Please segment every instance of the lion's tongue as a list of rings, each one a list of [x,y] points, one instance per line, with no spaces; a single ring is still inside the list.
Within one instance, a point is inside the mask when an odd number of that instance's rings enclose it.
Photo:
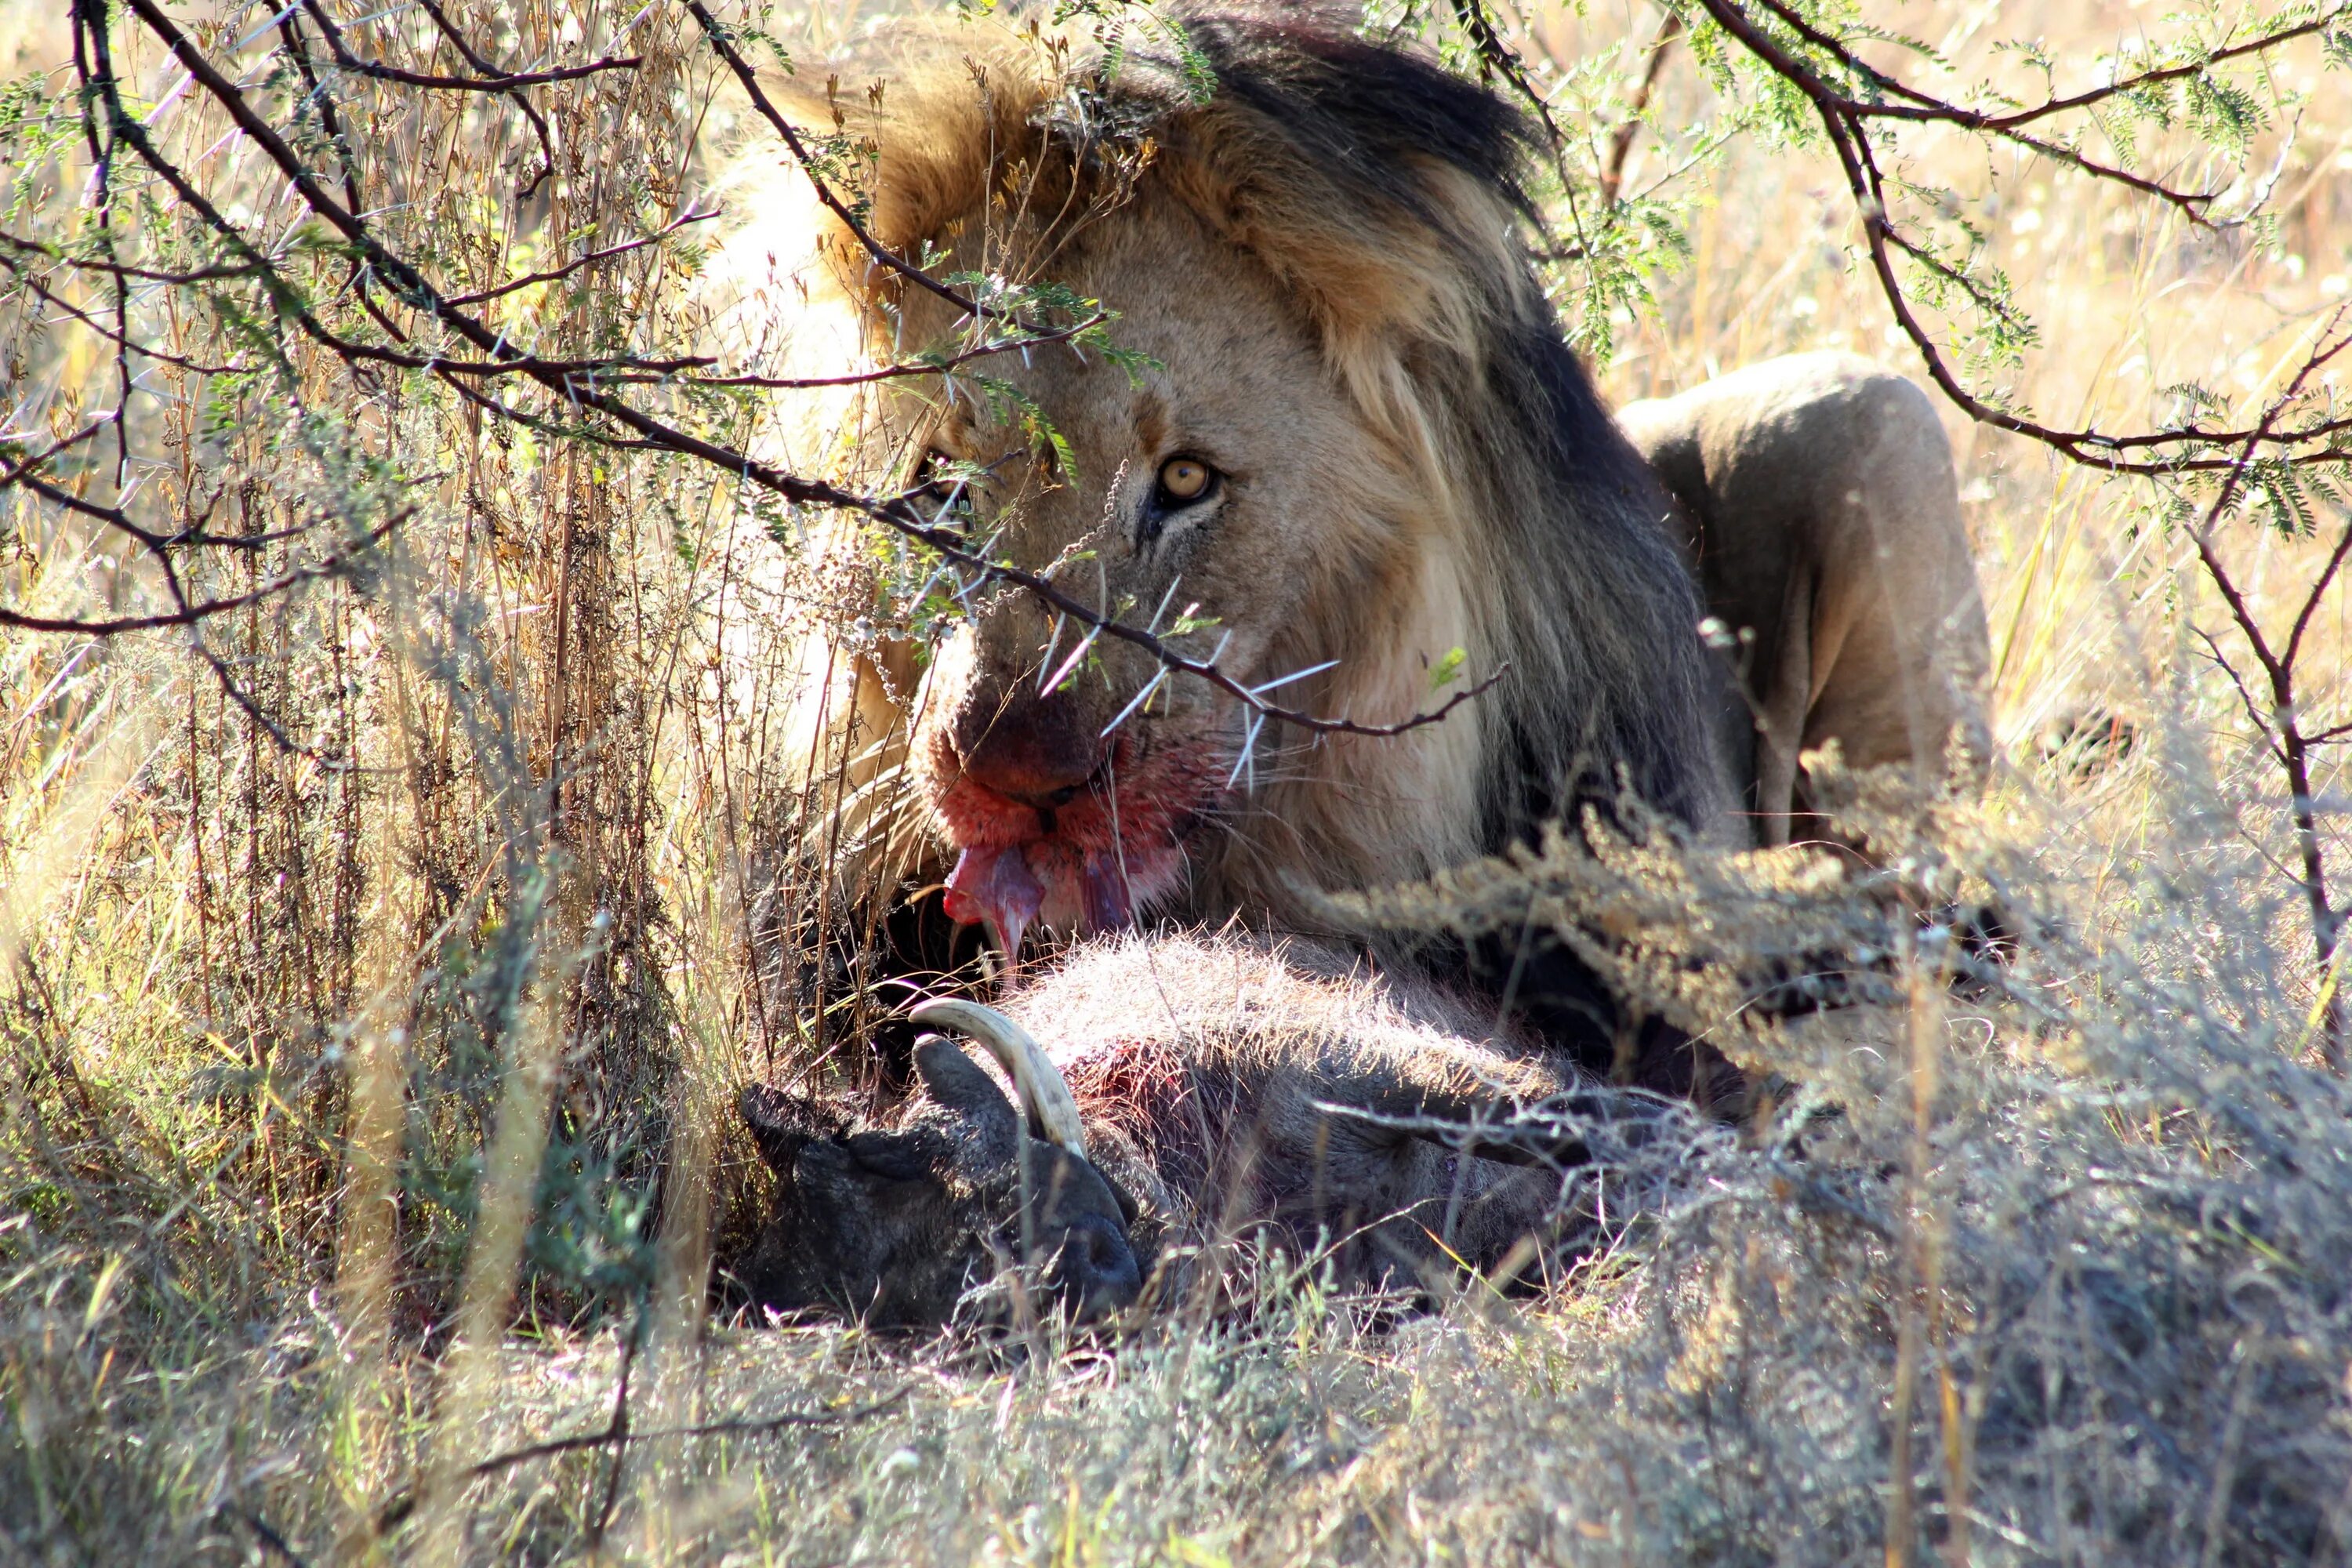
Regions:
[[[947,879],[943,904],[948,916],[960,923],[985,921],[1003,952],[1016,955],[1025,929],[1035,919],[1043,904],[1045,891],[1032,871],[1021,847],[964,848]]]
[[[961,923],[985,922],[1002,949],[1008,954],[1017,953],[1024,931],[1038,918],[1047,892],[1022,847],[965,847],[947,879],[943,906],[950,918]],[[1090,858],[1078,877],[1085,921],[1091,930],[1119,930],[1132,922],[1133,910],[1126,879],[1115,865],[1104,865]]]

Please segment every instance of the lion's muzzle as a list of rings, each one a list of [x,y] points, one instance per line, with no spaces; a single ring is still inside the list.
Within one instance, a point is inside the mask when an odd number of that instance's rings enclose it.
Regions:
[[[1003,950],[1016,952],[1025,931],[1039,927],[1072,933],[1121,930],[1184,881],[1186,838],[1213,811],[1230,771],[1229,721],[1211,708],[1178,702],[1167,712],[1133,711],[1129,697],[1143,679],[1131,670],[1042,690],[1032,626],[1002,605],[942,649],[930,675],[929,704],[918,728],[912,760],[938,830],[956,857],[946,883],[945,911],[961,923],[986,923]]]
[[[950,724],[920,738],[915,753],[935,821],[958,857],[947,879],[944,909],[959,923],[986,923],[1003,950],[1016,952],[1025,931],[1036,926],[1074,932],[1120,930],[1181,883],[1184,873],[1183,840],[1212,805],[1223,783],[1215,744],[1147,731],[1134,720],[1105,742],[1087,731],[1092,752],[1072,747],[1048,725],[1043,733],[1024,733],[1023,721],[1039,708],[1013,704],[1002,709],[984,745],[961,746]]]

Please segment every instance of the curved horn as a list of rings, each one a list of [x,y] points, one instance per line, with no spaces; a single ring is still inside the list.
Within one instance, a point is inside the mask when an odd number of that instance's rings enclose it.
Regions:
[[[919,1025],[966,1035],[987,1049],[1012,1079],[1033,1131],[1083,1159],[1087,1153],[1077,1105],[1064,1078],[1035,1040],[1003,1013],[961,998],[933,998],[915,1005],[908,1016]]]

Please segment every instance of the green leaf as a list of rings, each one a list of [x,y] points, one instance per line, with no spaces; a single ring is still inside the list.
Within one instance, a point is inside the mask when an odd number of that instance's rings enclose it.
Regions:
[[[1434,692],[1457,679],[1466,661],[1466,652],[1462,647],[1455,647],[1442,656],[1432,668],[1430,674],[1430,689]]]

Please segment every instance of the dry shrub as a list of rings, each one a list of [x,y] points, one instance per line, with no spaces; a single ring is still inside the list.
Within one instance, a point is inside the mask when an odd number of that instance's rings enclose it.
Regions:
[[[1356,919],[1412,929],[1508,930],[1526,919],[1558,930],[1629,993],[1719,1046],[1767,1084],[1740,1155],[1711,1163],[1703,1194],[1664,1205],[1639,1251],[1600,1394],[1567,1399],[1559,1460],[1617,1474],[1626,1495],[1612,1528],[1638,1529],[1647,1552],[1706,1561],[1843,1561],[1900,1546],[1956,1561],[2324,1562],[2350,1544],[2352,1310],[2345,1210],[2352,1173],[2339,1133],[2352,1094],[2320,1061],[2316,1010],[2283,1000],[2276,960],[2257,943],[2229,950],[2248,912],[2212,895],[2253,875],[2236,845],[2170,844],[2186,861],[2087,906],[2069,894],[2069,856],[1986,832],[1981,809],[1944,803],[1919,820],[1893,778],[1843,774],[1830,758],[1816,775],[1845,831],[1869,841],[1888,869],[1858,868],[1840,856],[1696,852],[1602,828],[1412,889],[1347,901]],[[1497,1516],[1507,1532],[1534,1528],[1543,1488]],[[1978,937],[1990,908],[2008,931],[1996,944]]]

